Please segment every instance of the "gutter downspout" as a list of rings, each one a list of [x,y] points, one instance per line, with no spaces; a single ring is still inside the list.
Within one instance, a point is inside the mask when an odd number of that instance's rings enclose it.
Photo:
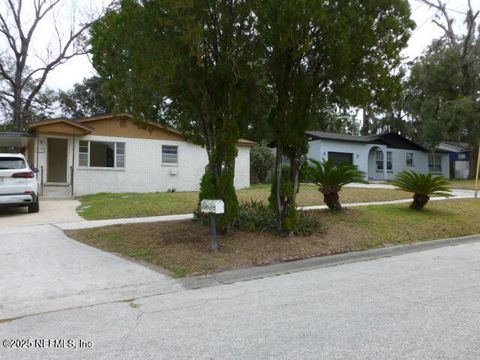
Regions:
[[[73,198],[74,194],[74,178],[75,172],[74,174],[75,156],[75,143],[76,137],[75,139],[75,134],[73,134],[72,149],[72,157],[71,176],[71,195]]]
[[[387,148],[383,149],[382,148],[383,156],[383,171],[384,181],[387,181]]]

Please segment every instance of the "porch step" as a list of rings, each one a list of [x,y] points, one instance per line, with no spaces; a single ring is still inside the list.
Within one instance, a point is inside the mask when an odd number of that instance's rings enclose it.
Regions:
[[[72,199],[73,197],[71,193],[71,187],[68,185],[44,185],[43,188],[43,192],[42,197],[43,199],[47,198],[58,199]]]

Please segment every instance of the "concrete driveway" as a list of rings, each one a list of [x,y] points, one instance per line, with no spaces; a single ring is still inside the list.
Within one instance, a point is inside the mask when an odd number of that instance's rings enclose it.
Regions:
[[[2,319],[14,318],[34,314],[115,301],[122,301],[133,298],[174,291],[179,287],[171,278],[145,267],[67,238],[62,231],[52,225],[0,228],[0,326]]]
[[[81,203],[77,200],[40,200],[40,212],[29,214],[26,207],[0,209],[0,229],[8,227],[13,227],[45,224],[83,221],[84,219],[77,214],[76,209]]]

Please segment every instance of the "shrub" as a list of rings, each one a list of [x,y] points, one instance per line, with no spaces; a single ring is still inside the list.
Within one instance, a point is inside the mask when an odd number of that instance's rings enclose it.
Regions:
[[[260,145],[251,149],[250,161],[252,170],[258,179],[260,183],[264,183],[267,177],[270,170],[272,170],[275,164],[275,157],[272,152],[268,147],[264,145]]]
[[[225,207],[225,213],[217,217],[217,228],[227,233],[228,231],[238,217],[239,205],[235,189],[233,185],[234,177],[234,170],[224,169],[220,177],[218,186],[215,186],[215,181],[213,171],[207,167],[206,171],[202,178],[200,186],[199,202],[198,202],[196,215],[200,221],[204,222],[208,221],[208,217],[200,213],[200,205],[202,200],[207,199],[220,199],[224,201]]]
[[[276,221],[275,214],[272,208],[260,201],[251,200],[250,202],[243,202],[240,206],[239,216],[235,224],[238,229],[248,231],[268,232],[277,234]],[[298,211],[298,221],[292,232],[297,235],[306,236],[313,234],[319,227],[319,223],[318,219],[303,211]]]
[[[273,212],[271,208],[267,205],[260,201],[251,200],[250,202],[242,202],[240,206],[239,216],[236,223],[236,227],[243,230],[249,231],[272,232],[276,230],[275,221],[275,217]]]
[[[338,194],[344,185],[355,182],[367,183],[364,179],[365,175],[362,171],[359,171],[357,166],[352,164],[345,164],[335,165],[331,160],[320,162],[313,159],[309,159],[310,164],[308,170],[309,176],[315,184],[319,186],[319,190],[324,196],[324,201],[331,211],[338,211],[342,209]]]
[[[450,183],[448,180],[441,176],[434,176],[431,174],[420,174],[413,171],[403,171],[398,174],[394,184],[396,186],[400,189],[414,194],[412,203],[410,207],[416,210],[422,210],[428,202],[431,194],[432,195],[447,197],[452,196],[451,192]]]

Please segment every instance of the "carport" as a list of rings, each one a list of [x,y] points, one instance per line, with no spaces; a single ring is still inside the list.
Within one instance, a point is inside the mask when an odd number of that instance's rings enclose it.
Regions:
[[[21,132],[0,132],[0,152],[10,150],[9,153],[14,148],[19,152],[26,156],[27,160],[30,164],[35,164],[35,153],[34,149],[35,139],[35,135],[33,134]]]

